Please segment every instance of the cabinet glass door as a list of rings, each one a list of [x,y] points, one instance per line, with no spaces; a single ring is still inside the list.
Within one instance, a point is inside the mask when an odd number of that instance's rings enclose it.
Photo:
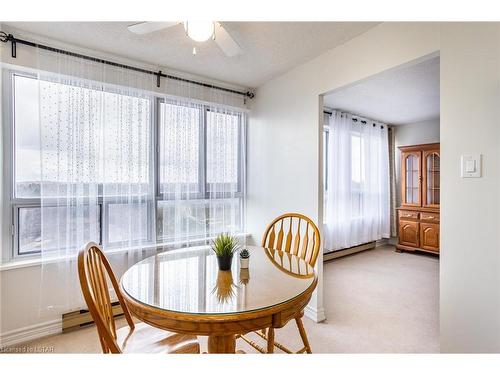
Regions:
[[[414,205],[419,206],[420,204],[421,193],[420,192],[420,153],[404,153],[404,164],[405,182],[403,187],[404,191],[405,203],[407,205]]]
[[[425,170],[424,187],[424,206],[434,207],[439,206],[440,202],[440,156],[438,152],[434,151],[427,151],[424,155]]]

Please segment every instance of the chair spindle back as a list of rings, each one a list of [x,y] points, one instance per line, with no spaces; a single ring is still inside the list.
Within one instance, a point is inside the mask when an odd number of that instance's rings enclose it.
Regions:
[[[129,326],[132,331],[135,328],[129,311],[120,292],[117,281],[110,265],[100,247],[95,242],[91,242],[78,252],[78,270],[81,288],[84,297],[90,313],[97,327],[103,353],[120,353],[121,351],[116,341],[117,336],[111,301],[108,287],[107,276],[110,280]]]
[[[319,252],[321,239],[319,230],[313,221],[306,216],[298,213],[286,213],[273,220],[266,230],[263,237],[262,242],[262,247],[283,251],[295,255],[303,259],[314,268]]]

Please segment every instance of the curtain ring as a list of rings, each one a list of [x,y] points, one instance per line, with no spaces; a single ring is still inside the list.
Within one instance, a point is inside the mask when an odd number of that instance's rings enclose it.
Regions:
[[[4,42],[4,43],[9,41],[9,37],[8,34],[2,31],[0,31],[0,42]]]

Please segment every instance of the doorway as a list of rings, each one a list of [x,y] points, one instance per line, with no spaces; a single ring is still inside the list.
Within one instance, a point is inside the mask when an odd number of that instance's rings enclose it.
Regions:
[[[342,323],[347,332],[359,331],[366,338],[352,346],[354,352],[439,352],[439,222],[440,184],[439,132],[440,124],[439,78],[439,55],[432,55],[324,94],[322,98],[322,165],[323,205],[324,261],[324,305],[331,319]]]

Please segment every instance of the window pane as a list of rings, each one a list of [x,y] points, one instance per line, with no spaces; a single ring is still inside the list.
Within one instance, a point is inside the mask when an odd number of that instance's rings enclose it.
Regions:
[[[356,189],[351,192],[351,214],[352,218],[357,218],[362,216],[362,209],[363,197],[361,191],[359,191],[359,188],[354,188]]]
[[[362,195],[363,183],[365,174],[364,165],[365,160],[364,153],[365,152],[363,142],[360,135],[356,134],[352,134],[351,137],[351,213],[352,217],[360,217],[362,214],[362,202],[363,204]]]
[[[39,252],[41,245],[41,208],[20,208],[18,212],[19,216],[19,254],[23,254],[33,252]]]
[[[363,169],[364,159],[364,151],[362,147],[362,141],[360,136],[352,135],[351,138],[352,165],[351,163],[352,182],[357,183],[361,183],[363,177],[364,167]]]
[[[213,237],[220,233],[227,232],[234,233],[242,231],[242,198],[233,198],[231,199],[208,199],[177,201],[162,201],[158,202],[157,233],[160,240],[167,242],[173,240],[180,240],[186,238],[192,239],[196,238]]]
[[[205,205],[204,200],[181,200],[177,201],[159,201],[157,212],[157,231],[158,239],[166,242],[174,240],[180,240],[188,238],[203,238],[207,232],[207,223],[206,219],[208,215]]]
[[[103,96],[104,104],[104,113],[102,142],[104,155],[96,158],[102,164],[101,173],[98,181],[104,184],[104,195],[129,195],[148,194],[150,174],[150,113],[151,104],[150,99],[108,92],[104,92]]]
[[[201,109],[197,107],[192,107],[167,103],[160,103],[160,110],[159,135],[159,169],[160,193],[171,193],[180,191],[185,192],[195,192],[199,191],[199,156],[200,150],[199,146],[200,134]]]
[[[239,134],[240,116],[232,114],[209,111],[207,113],[207,182],[209,191],[217,190],[234,191],[238,191],[238,163],[239,141]],[[225,184],[216,186],[210,184]]]
[[[15,168],[15,195],[19,198],[31,198],[40,196],[40,186],[41,174],[40,151],[39,106],[38,83],[37,79],[14,75],[14,104]]]
[[[209,209],[210,218],[209,223],[209,231],[210,235],[213,235],[221,233],[233,233],[242,231],[241,214],[241,198],[233,198],[231,199],[214,199],[207,202]]]
[[[21,198],[40,197],[41,165],[41,154],[43,149],[44,165],[45,195],[66,195],[72,181],[70,177],[74,171],[64,167],[72,165],[69,160],[78,156],[76,150],[81,149],[83,153],[78,159],[79,182],[92,184],[103,183],[105,195],[122,195],[146,193],[149,179],[150,141],[150,99],[45,81],[14,75],[14,106],[16,197]],[[72,97],[82,101],[81,112],[82,120],[91,124],[85,132],[81,132],[81,143],[67,143],[68,149],[61,148],[58,139],[72,139],[71,128],[48,122],[44,128],[47,133],[42,145],[40,136],[39,115],[39,84],[43,91],[45,118],[67,118],[75,109],[75,103],[67,103],[60,98]],[[105,126],[102,134],[99,121],[93,122],[89,118],[101,116],[101,106]],[[104,155],[98,154],[103,149]],[[89,144],[96,147],[88,148]],[[86,171],[82,176],[81,170]]]
[[[18,209],[19,221],[18,237],[19,245],[19,254],[24,254],[34,252],[40,252],[42,244],[42,224],[44,229],[43,238],[45,249],[73,248],[77,249],[87,242],[92,241],[100,243],[100,229],[99,222],[100,210],[99,206],[86,206],[84,207],[44,207],[42,220],[42,209],[39,207],[22,207]]]
[[[108,225],[108,241],[110,245],[124,242],[144,240],[148,239],[148,203],[141,203],[131,204],[125,203],[123,204],[111,204],[107,205]]]
[[[323,188],[325,192],[328,190],[328,163],[329,151],[328,147],[329,139],[329,131],[324,130],[323,133]]]

